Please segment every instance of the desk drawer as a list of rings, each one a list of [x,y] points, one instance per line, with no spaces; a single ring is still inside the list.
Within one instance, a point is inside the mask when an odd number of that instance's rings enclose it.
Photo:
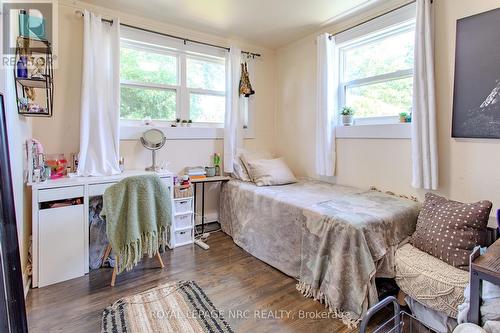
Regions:
[[[84,186],[71,186],[69,187],[64,187],[47,189],[39,190],[38,193],[38,203],[44,202],[61,200],[74,198],[83,197],[84,195]]]
[[[193,229],[189,229],[191,230],[177,231],[175,233],[175,247],[193,243],[194,240]]]
[[[192,199],[190,198],[188,199],[178,199],[174,200],[174,210],[175,214],[185,213],[189,213],[192,212]]]
[[[117,183],[118,182],[109,182],[111,183],[92,184],[88,186],[88,192],[89,197],[94,196],[102,196],[107,188]]]
[[[174,230],[181,230],[194,227],[193,226],[192,219],[192,214],[190,213],[188,214],[175,216],[174,219]]]

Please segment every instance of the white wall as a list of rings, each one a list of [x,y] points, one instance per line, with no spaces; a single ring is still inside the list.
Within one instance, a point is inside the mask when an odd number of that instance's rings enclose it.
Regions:
[[[198,32],[193,31],[99,7],[93,6],[75,1],[61,0],[59,8],[59,38],[58,57],[59,67],[55,71],[55,96],[53,117],[33,119],[33,136],[42,142],[48,153],[73,153],[79,151],[80,96],[83,46],[83,19],[74,14],[75,9],[87,8],[101,14],[105,17],[120,17],[121,22],[175,35],[225,46],[235,43],[244,50],[261,53],[263,57],[255,59],[255,73],[251,78],[253,86],[257,92],[255,96],[255,139],[247,140],[246,146],[262,149],[269,149],[274,141],[274,118],[276,106],[275,99],[275,56],[273,51],[236,40],[228,40]],[[208,165],[214,152],[222,153],[223,147],[221,140],[169,140],[166,145],[158,154],[158,160],[165,160],[169,162],[169,169],[175,173],[180,173],[185,166]],[[121,140],[120,145],[120,153],[125,159],[125,168],[130,169],[141,169],[150,165],[151,155],[138,141]],[[217,207],[217,196],[208,195],[216,199],[208,203],[208,210],[213,214]]]
[[[28,254],[29,238],[31,234],[31,198],[30,193],[24,185],[25,153],[25,143],[27,139],[31,137],[31,123],[29,119],[19,115],[17,112],[13,79],[11,70],[0,70],[0,90],[4,95],[7,130],[9,145],[12,182],[14,198],[20,256],[23,279],[23,284],[25,287],[28,279],[26,269]]]
[[[500,140],[456,140],[451,138],[451,126],[456,19],[500,7],[500,0],[434,0],[435,11],[436,43],[435,53],[439,142],[440,185],[438,192],[453,199],[463,201],[474,201],[482,199],[490,199],[494,204],[494,209],[500,208],[500,174],[497,169],[500,164]],[[338,25],[327,27],[316,33],[277,50],[278,80],[277,138],[278,152],[287,158],[295,172],[301,175],[314,176],[314,134],[316,95],[316,51],[315,38],[318,33],[326,31],[334,33],[408,1],[390,1],[373,10]],[[384,190],[390,190],[398,193],[413,194],[422,198],[424,192],[411,188],[411,166],[410,141],[406,139],[338,139],[337,144],[337,183],[367,188],[373,185]]]

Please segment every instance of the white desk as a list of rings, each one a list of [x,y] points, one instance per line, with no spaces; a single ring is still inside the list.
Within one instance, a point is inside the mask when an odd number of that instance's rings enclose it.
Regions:
[[[100,177],[85,177],[63,178],[55,180],[50,180],[40,183],[27,184],[32,187],[32,244],[33,266],[32,287],[41,287],[81,276],[89,272],[89,197],[103,195],[106,188],[126,177],[151,173],[144,171],[126,171],[120,175]],[[74,198],[83,198],[82,204],[58,208],[40,209],[41,203]],[[171,190],[172,207],[174,207],[173,194],[173,174],[169,172],[162,172],[158,174]],[[172,226],[169,247],[176,247],[174,228]],[[189,244],[184,237],[181,245]]]

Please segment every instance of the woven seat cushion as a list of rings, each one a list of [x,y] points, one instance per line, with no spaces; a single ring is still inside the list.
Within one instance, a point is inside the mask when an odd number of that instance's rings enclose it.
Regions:
[[[395,255],[396,273],[396,281],[401,290],[411,297],[427,307],[444,313],[451,317],[456,318],[458,305],[464,302],[464,290],[467,285],[469,280],[469,273],[454,267],[416,248],[410,244],[406,244],[397,250]]]

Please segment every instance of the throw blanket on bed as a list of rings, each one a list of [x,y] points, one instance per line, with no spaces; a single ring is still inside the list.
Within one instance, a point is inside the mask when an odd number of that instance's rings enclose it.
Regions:
[[[101,216],[106,218],[107,237],[113,250],[118,255],[118,275],[125,269],[129,270],[135,266],[146,253],[150,257],[156,254],[160,245],[165,245],[171,219],[171,203],[169,190],[159,177],[154,175],[128,177],[106,189],[103,198],[103,207]]]
[[[374,276],[394,277],[394,253],[398,245],[414,231],[420,206],[417,202],[374,191],[367,191],[315,181],[302,181],[296,184],[258,188],[253,184],[236,181],[231,181],[222,187],[220,221],[224,231],[233,237],[234,242],[256,257],[289,275],[299,279],[297,289],[305,295],[322,302],[346,324],[352,326],[357,324],[369,307],[378,302]]]

